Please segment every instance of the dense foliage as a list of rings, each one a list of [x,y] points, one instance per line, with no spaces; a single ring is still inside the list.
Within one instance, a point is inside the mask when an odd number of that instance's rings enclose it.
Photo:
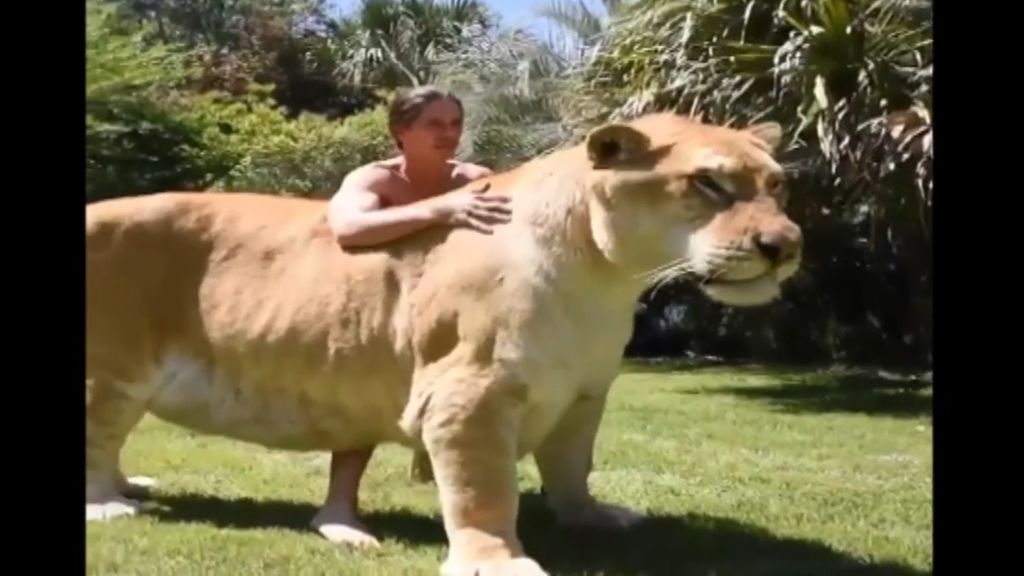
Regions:
[[[87,200],[168,189],[220,189],[308,195],[328,195],[352,167],[393,153],[382,106],[392,89],[431,82],[456,89],[468,106],[463,156],[502,169],[577,139],[595,123],[657,109],[676,109],[717,122],[743,123],[772,118],[787,128],[783,159],[791,172],[791,212],[804,228],[808,246],[806,268],[777,305],[752,311],[717,307],[685,285],[663,287],[642,301],[630,355],[710,354],[773,360],[838,360],[931,365],[931,213],[932,191],[931,104],[932,78],[931,2],[905,0],[555,0],[538,12],[565,32],[560,41],[542,41],[526,31],[507,27],[483,0],[361,0],[350,13],[333,14],[326,0],[87,0]]]

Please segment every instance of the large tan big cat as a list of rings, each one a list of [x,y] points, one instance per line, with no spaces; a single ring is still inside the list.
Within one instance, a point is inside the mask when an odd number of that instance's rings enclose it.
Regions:
[[[512,195],[513,221],[489,236],[462,229],[433,228],[373,250],[345,251],[331,238],[322,201],[243,194],[164,194],[101,202],[87,206],[87,518],[104,519],[135,513],[134,488],[119,468],[119,454],[131,430],[146,413],[194,430],[287,450],[343,451],[390,441],[428,452],[436,480],[450,549],[442,574],[544,575],[542,568],[525,554],[516,535],[516,460],[532,453],[539,467],[546,496],[560,523],[628,527],[642,516],[623,507],[596,501],[586,489],[593,446],[610,386],[631,333],[634,304],[647,285],[671,276],[691,277],[713,299],[732,305],[760,305],[772,301],[800,264],[801,230],[783,214],[783,172],[772,156],[781,131],[774,123],[739,129],[705,125],[675,115],[659,114],[597,128],[582,143],[489,178],[491,190]]]

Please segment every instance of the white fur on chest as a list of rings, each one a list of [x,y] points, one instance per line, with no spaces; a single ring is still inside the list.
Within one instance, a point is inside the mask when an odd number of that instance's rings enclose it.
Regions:
[[[307,415],[302,408],[296,387],[277,386],[273,387],[259,386],[261,380],[248,373],[244,383],[220,370],[188,355],[171,352],[166,355],[153,374],[154,395],[150,403],[150,410],[161,419],[204,433],[215,434],[274,447],[291,448],[306,448],[315,443],[315,434]]]
[[[521,450],[524,454],[535,450],[556,425],[568,408],[582,398],[604,396],[618,372],[624,347],[629,338],[631,317],[615,316],[616,308],[605,308],[596,303],[589,310],[585,302],[578,302],[579,306],[558,307],[538,316],[528,346],[524,350],[523,373],[530,389],[528,405],[522,422]]]

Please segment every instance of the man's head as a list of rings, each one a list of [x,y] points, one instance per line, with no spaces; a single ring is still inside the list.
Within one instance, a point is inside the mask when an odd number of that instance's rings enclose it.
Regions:
[[[401,92],[391,104],[389,112],[389,129],[399,149],[408,155],[421,156],[440,156],[446,159],[453,156],[461,138],[463,123],[463,107],[461,101],[452,93],[428,86],[416,88]]]

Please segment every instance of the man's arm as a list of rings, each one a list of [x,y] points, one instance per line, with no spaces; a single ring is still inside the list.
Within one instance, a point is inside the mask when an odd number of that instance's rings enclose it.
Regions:
[[[383,170],[372,165],[356,169],[345,178],[337,193],[331,198],[328,209],[328,222],[340,245],[353,247],[377,245],[400,237],[442,221],[445,216],[433,203],[425,201],[382,209],[381,195],[378,191],[387,182],[388,174]]]

